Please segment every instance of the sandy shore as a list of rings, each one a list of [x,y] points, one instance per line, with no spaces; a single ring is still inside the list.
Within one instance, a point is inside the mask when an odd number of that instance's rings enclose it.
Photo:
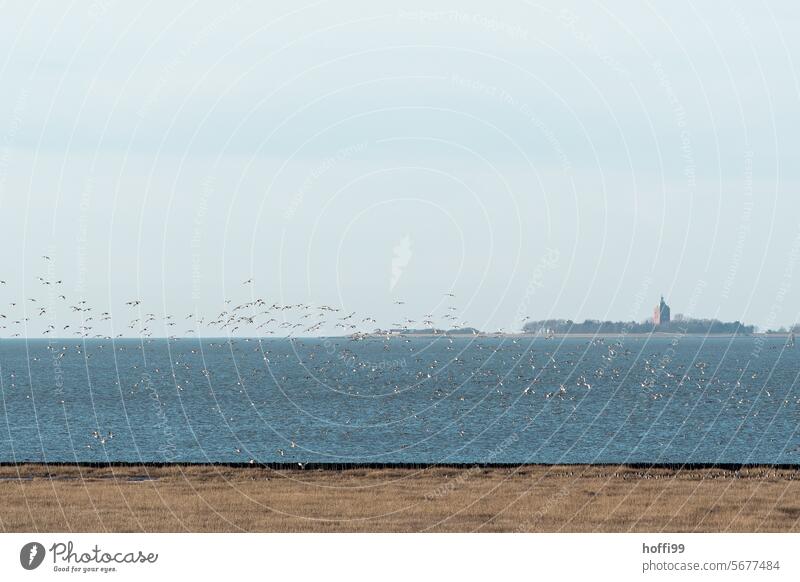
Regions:
[[[632,531],[800,531],[800,468],[684,469],[593,466],[527,466],[516,468],[399,468],[331,470],[285,470],[217,466],[103,467],[25,465],[0,467],[0,531],[268,531],[308,531],[312,532],[361,531],[619,532]]]

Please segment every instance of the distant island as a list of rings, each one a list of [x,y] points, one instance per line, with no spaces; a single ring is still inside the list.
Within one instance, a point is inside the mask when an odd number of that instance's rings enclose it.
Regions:
[[[749,325],[740,321],[726,322],[710,318],[693,318],[680,314],[672,316],[671,309],[662,296],[654,308],[652,317],[642,321],[616,321],[588,319],[581,322],[565,319],[526,320],[520,332],[499,330],[495,332],[483,331],[473,327],[463,327],[447,329],[437,328],[394,328],[383,331],[377,330],[369,334],[356,334],[365,336],[376,335],[432,336],[485,336],[489,337],[527,335],[550,337],[566,335],[584,336],[605,335],[649,335],[653,334],[750,336],[755,334],[766,335],[784,335],[791,336],[793,341],[794,334],[800,333],[800,324],[773,330],[760,331],[755,325]]]
[[[548,335],[583,334],[646,334],[659,333],[682,334],[697,334],[752,335],[756,330],[754,325],[746,325],[739,321],[725,322],[714,319],[704,319],[688,318],[678,314],[672,319],[671,309],[662,296],[659,303],[654,307],[652,319],[640,322],[632,321],[604,321],[588,319],[581,323],[563,319],[555,319],[526,322],[523,328],[524,333]]]
[[[389,334],[406,335],[482,335],[481,331],[472,327],[464,327],[462,328],[443,329],[435,328],[420,328],[416,329],[410,328],[395,328],[387,330]]]

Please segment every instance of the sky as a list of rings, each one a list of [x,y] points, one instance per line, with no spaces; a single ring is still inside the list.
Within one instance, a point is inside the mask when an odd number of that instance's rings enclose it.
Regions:
[[[37,336],[45,326],[29,297],[49,306],[47,316],[60,326],[76,317],[70,306],[79,300],[116,316],[107,333],[125,333],[126,301],[138,300],[154,314],[217,314],[229,304],[261,298],[270,303],[328,305],[374,317],[380,327],[456,307],[460,322],[490,331],[520,329],[524,318],[644,320],[663,294],[675,313],[749,322],[768,329],[800,320],[800,142],[799,7],[793,2],[506,2],[500,7],[478,2],[388,2],[119,2],[99,0],[87,3],[5,1],[0,8],[0,263],[0,311],[31,316],[24,335]],[[61,300],[36,277],[60,281]]]

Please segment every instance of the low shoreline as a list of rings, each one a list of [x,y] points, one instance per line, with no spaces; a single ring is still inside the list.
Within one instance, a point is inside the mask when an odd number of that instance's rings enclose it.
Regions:
[[[800,466],[742,465],[556,465],[346,466],[298,467],[290,464],[245,466],[228,464],[27,464],[0,465],[0,531],[224,532],[233,531],[282,532],[514,532],[665,531],[686,532],[761,531],[784,532],[800,530]]]
[[[279,471],[330,471],[398,469],[407,470],[421,470],[441,468],[448,469],[493,469],[558,468],[568,467],[599,468],[652,469],[676,471],[717,469],[724,471],[737,471],[750,469],[795,470],[800,471],[800,463],[787,463],[773,464],[769,463],[661,462],[656,463],[636,462],[562,463],[543,463],[479,462],[467,463],[387,462],[383,463],[333,462],[278,462],[260,463],[238,462],[143,462],[139,461],[81,462],[60,461],[44,462],[24,460],[20,461],[0,461],[0,476],[10,468],[20,467],[45,469],[50,468],[90,468],[94,469],[133,468],[223,468],[253,470],[264,469]]]

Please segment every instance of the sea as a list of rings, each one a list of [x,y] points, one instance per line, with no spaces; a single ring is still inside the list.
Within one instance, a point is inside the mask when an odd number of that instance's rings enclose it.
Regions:
[[[790,463],[800,463],[800,348],[789,346],[783,338],[752,337],[640,336],[593,338],[569,337],[373,337],[361,338],[237,339],[0,340],[0,462],[101,462],[350,463]]]

